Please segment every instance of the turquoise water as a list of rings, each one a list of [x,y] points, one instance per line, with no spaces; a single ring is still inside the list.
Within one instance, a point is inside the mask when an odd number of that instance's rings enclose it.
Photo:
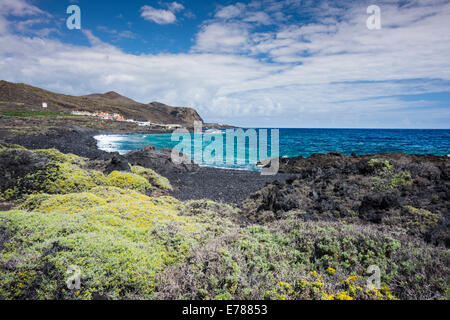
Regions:
[[[358,155],[363,154],[371,154],[393,152],[401,152],[411,154],[421,154],[450,155],[450,130],[378,129],[279,129],[279,155],[283,157],[303,156],[307,157],[315,153],[339,152],[348,155],[354,153]],[[96,137],[100,149],[112,152],[116,151],[123,154],[132,150],[137,150],[145,146],[152,145],[159,149],[176,147],[180,142],[171,140],[171,134],[132,134],[130,135],[112,135]],[[257,170],[256,162],[248,160],[250,153],[258,151],[247,143],[238,147],[245,150],[245,159],[241,159],[243,154],[238,152],[238,148],[234,149],[235,162],[224,164],[222,160],[216,163],[201,164],[209,166],[251,170]],[[226,155],[226,135],[224,130],[218,130],[223,134],[215,137],[223,136],[223,154]],[[191,148],[192,154],[204,151],[209,143],[204,142],[201,150]],[[257,160],[270,157],[270,153],[261,159],[258,155]],[[269,138],[268,150],[272,149]],[[209,134],[205,133],[203,137],[208,138]]]

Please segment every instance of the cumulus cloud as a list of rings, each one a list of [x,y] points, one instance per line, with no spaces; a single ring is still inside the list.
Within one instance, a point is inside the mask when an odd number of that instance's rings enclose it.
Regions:
[[[81,29],[82,33],[85,35],[89,42],[92,46],[95,46],[108,45],[99,39],[101,38],[96,37],[91,30],[87,29]]]
[[[176,22],[176,17],[173,12],[169,11],[170,10],[159,9],[149,6],[146,5],[141,8],[141,15],[145,20],[152,21],[158,24],[170,24]]]
[[[28,3],[24,0],[2,0],[0,3],[0,13],[3,15],[7,15],[22,16],[20,17],[31,15],[43,14],[48,15],[48,14],[41,10],[37,7]]]
[[[248,32],[245,25],[239,24],[233,24],[213,23],[211,24],[205,25],[197,35],[196,44],[194,50],[206,52],[228,52],[247,51],[247,46]]]
[[[141,8],[141,15],[145,20],[152,21],[158,24],[171,24],[176,22],[177,20],[175,13],[184,10],[184,6],[182,4],[175,2],[170,2],[172,3],[167,3],[163,4],[168,8],[168,10],[162,9],[158,9],[151,6],[146,5]]]
[[[229,19],[239,17],[244,10],[245,10],[245,5],[243,4],[239,3],[235,5],[230,5],[222,8],[216,13],[215,17],[218,18],[225,19]]]
[[[272,20],[268,14],[262,11],[258,11],[260,12],[255,12],[249,13],[248,17],[246,17],[245,16],[244,21],[249,22],[254,22],[265,25],[268,25],[272,23]]]
[[[184,10],[185,8],[182,4],[175,2],[170,2],[172,3],[168,3],[167,5],[170,11],[174,12],[178,12]]]
[[[2,0],[0,3],[0,34],[8,32],[11,27],[11,24],[8,18],[15,18],[19,17],[22,18],[30,16],[40,16],[40,18],[36,18],[30,19],[23,21],[15,21],[14,25],[14,29],[22,32],[31,30],[29,27],[34,25],[48,22],[48,17],[51,17],[51,15],[35,6],[28,3],[24,0]],[[47,29],[48,30],[47,34],[55,29]]]

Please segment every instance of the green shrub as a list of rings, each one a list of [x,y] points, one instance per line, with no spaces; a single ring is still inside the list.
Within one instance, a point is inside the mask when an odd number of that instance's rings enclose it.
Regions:
[[[167,269],[158,277],[157,298],[200,299],[212,299],[225,297],[233,299],[333,299],[339,300],[356,299],[434,299],[447,297],[448,265],[440,250],[409,238],[396,239],[394,235],[385,234],[360,226],[350,226],[338,223],[322,222],[307,223],[296,220],[275,221],[270,227],[253,226],[233,229],[193,248],[184,264]],[[367,269],[371,264],[380,267],[382,288],[376,289],[367,287]]]
[[[1,198],[6,200],[11,199],[19,199],[31,194],[47,193],[50,194],[66,194],[76,192],[84,192],[99,186],[115,186],[121,188],[135,190],[142,192],[151,190],[152,186],[146,178],[140,175],[132,173],[114,171],[106,177],[102,172],[88,168],[88,159],[83,158],[72,154],[64,154],[54,149],[32,151],[24,149],[7,147],[0,149],[0,160],[4,163],[9,163],[0,174],[4,180]],[[163,177],[157,176],[153,176],[160,184],[168,188],[171,184],[166,185]]]
[[[132,173],[136,174],[143,177],[149,181],[152,184],[157,187],[161,189],[167,190],[171,190],[173,189],[168,179],[158,174],[154,171],[151,169],[145,168],[138,166],[131,166],[131,169]]]
[[[410,206],[405,206],[404,209],[406,211],[407,217],[406,226],[410,231],[419,233],[423,233],[436,226],[439,220],[439,215],[432,212],[424,209],[420,209]]]
[[[382,161],[379,159],[371,159],[368,163],[370,167],[374,168],[377,175],[372,178],[372,189],[376,191],[389,191],[401,187],[405,187],[412,184],[412,178],[410,173],[405,171],[400,171],[393,166],[388,160]]]
[[[0,224],[4,230],[9,230],[7,241],[3,245],[0,255],[0,299],[91,299],[99,296],[111,299],[134,299],[153,298],[156,275],[168,266],[181,262],[202,233],[203,225],[188,217],[179,216],[177,211],[178,201],[169,197],[154,199],[133,191],[109,187],[93,188],[90,192],[51,196],[47,195],[30,197],[22,208],[33,208],[33,212],[18,211],[0,212]],[[77,265],[81,270],[81,290],[69,290],[66,285],[67,276],[66,271],[70,265]]]
[[[25,149],[0,146],[0,166],[7,164],[1,174],[2,197],[10,199],[24,198],[17,211],[0,212],[0,299],[210,299],[320,299],[335,300],[370,299],[449,299],[449,250],[429,245],[406,234],[423,233],[439,226],[439,214],[408,206],[384,219],[397,227],[377,228],[372,225],[349,224],[329,221],[304,221],[308,216],[294,210],[266,221],[264,226],[251,224],[236,207],[207,200],[181,202],[169,196],[155,198],[144,194],[152,187],[149,180],[160,188],[168,189],[170,184],[152,171],[141,167],[132,167],[132,173],[113,172],[107,176],[89,168],[94,166],[90,160],[52,150],[29,151]],[[411,179],[386,161],[370,161],[384,186],[400,186]],[[377,265],[381,271],[381,289],[367,288],[367,267]],[[70,274],[65,273],[71,265],[81,269],[81,289],[68,290],[66,283]]]
[[[141,192],[145,192],[147,190],[151,190],[152,187],[148,180],[138,175],[132,173],[116,171],[113,171],[106,177],[105,184],[109,186],[120,187],[118,188],[136,190]]]

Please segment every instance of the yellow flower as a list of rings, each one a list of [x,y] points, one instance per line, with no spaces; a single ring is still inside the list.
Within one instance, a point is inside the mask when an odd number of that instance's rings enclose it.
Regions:
[[[354,275],[349,276],[346,280],[347,281],[350,281],[348,282],[352,281],[356,281],[358,277]]]
[[[347,292],[345,291],[343,292],[341,292],[336,295],[336,300],[354,300],[353,297],[349,296]]]
[[[329,295],[325,293],[323,293],[322,300],[333,300],[335,299],[334,294],[331,294]]]
[[[318,287],[322,287],[323,285],[323,283],[319,281],[315,282],[313,284]]]

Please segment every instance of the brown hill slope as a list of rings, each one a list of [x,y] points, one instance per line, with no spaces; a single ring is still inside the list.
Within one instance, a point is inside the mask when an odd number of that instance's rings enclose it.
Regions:
[[[82,97],[99,101],[108,102],[118,103],[131,104],[139,104],[139,103],[129,98],[123,96],[113,91],[111,91],[104,94],[92,94],[84,96]]]
[[[203,121],[202,119],[194,109],[183,107],[173,107],[155,102],[148,104],[143,104],[123,96],[115,92],[110,92],[103,94],[94,94],[83,96],[73,96],[55,93],[35,87],[20,83],[18,84],[0,80],[0,103],[5,104],[14,104],[15,108],[23,108],[23,110],[42,110],[42,103],[46,102],[48,106],[47,110],[68,113],[72,111],[79,110],[94,112],[107,112],[112,113],[116,112],[122,114],[125,118],[129,118],[141,121],[149,121],[154,123],[192,125],[194,121]]]

